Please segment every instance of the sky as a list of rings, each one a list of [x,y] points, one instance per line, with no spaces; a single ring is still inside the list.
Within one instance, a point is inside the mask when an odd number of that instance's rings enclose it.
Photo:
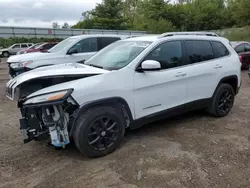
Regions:
[[[96,3],[99,3],[103,0],[0,0],[0,26],[14,26],[37,27],[52,27],[52,23],[55,22],[62,26],[65,21],[70,25],[73,25],[79,21],[81,17],[82,12],[89,10],[95,7]]]

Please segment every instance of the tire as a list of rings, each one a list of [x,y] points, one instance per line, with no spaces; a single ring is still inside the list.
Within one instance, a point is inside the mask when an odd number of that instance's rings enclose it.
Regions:
[[[5,59],[6,58],[10,56],[9,52],[5,51],[2,53],[2,55]]]
[[[76,122],[76,127],[73,133],[73,138],[76,146],[80,152],[89,157],[97,157],[104,156],[112,152],[121,144],[125,131],[125,119],[122,111],[119,107],[103,106],[98,106],[90,109],[79,117]]]
[[[210,114],[216,117],[223,117],[227,115],[231,110],[234,104],[235,92],[232,86],[228,84],[222,83],[217,88],[214,94],[211,105],[209,106],[208,111]]]

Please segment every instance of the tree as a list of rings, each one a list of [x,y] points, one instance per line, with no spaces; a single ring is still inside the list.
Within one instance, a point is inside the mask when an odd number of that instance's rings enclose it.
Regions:
[[[59,24],[57,22],[53,22],[52,24],[52,28],[60,28]]]
[[[62,28],[66,28],[67,29],[71,27],[69,25],[66,21],[63,26],[62,27]]]
[[[104,29],[121,29],[144,30],[154,33],[159,33],[173,30],[176,31],[190,31],[213,30],[234,27],[240,27],[250,25],[250,5],[249,0],[176,0],[174,4],[172,0],[104,0],[99,4],[94,9],[83,13],[83,21],[78,22],[73,28]]]
[[[93,16],[94,25],[95,28],[104,29],[122,29],[124,28],[123,25],[125,21],[124,17],[123,16],[123,4],[122,0],[103,0],[103,2],[101,4],[97,4],[96,8],[90,12],[91,16]]]
[[[231,17],[236,25],[241,27],[242,26],[250,25],[250,5],[249,0],[228,0],[228,8],[231,13]]]
[[[140,19],[140,15],[142,15],[138,12],[140,8],[141,7],[139,7],[143,1],[141,0],[124,0],[123,7],[123,14],[126,19],[126,23],[127,27],[132,28],[134,28],[137,21],[138,22]]]

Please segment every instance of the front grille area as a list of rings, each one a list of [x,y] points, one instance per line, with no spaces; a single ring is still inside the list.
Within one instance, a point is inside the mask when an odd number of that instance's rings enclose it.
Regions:
[[[15,72],[10,66],[9,68],[9,74],[13,79],[15,76]]]
[[[14,63],[18,63],[16,62],[7,62],[9,69],[9,74],[12,78],[15,77],[15,71],[14,70],[10,65]]]
[[[16,81],[12,80],[8,82],[6,86],[6,96],[11,99],[13,100],[14,98],[14,89],[16,89],[12,87],[15,85]]]

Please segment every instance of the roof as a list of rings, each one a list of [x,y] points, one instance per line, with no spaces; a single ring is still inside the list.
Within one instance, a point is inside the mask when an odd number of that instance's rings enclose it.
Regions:
[[[160,38],[165,37],[179,35],[191,35],[206,36],[212,36],[216,37],[218,36],[215,32],[211,32],[201,31],[202,32],[198,31],[200,32],[170,32],[164,33],[160,35]]]
[[[126,39],[126,40],[131,41],[148,41],[152,42],[158,40],[158,36],[160,35],[152,35],[154,36],[150,35],[142,35],[144,36],[140,36]]]
[[[78,39],[92,37],[115,37],[126,38],[130,36],[131,35],[121,35],[107,34],[94,34],[90,35],[86,34],[87,35],[82,35],[72,36],[68,38],[74,39]]]
[[[196,40],[202,39],[203,40],[211,40],[220,41],[229,42],[229,40],[225,38],[221,37],[213,36],[195,35],[176,35],[163,37],[160,35],[152,35],[154,36],[148,35],[144,35],[140,37],[130,38],[125,40],[132,41],[148,41],[152,42],[160,40],[178,40],[182,39],[183,40],[187,39]]]
[[[245,41],[230,41],[230,43],[232,46],[234,48],[240,45],[245,43],[249,44],[249,42]]]

